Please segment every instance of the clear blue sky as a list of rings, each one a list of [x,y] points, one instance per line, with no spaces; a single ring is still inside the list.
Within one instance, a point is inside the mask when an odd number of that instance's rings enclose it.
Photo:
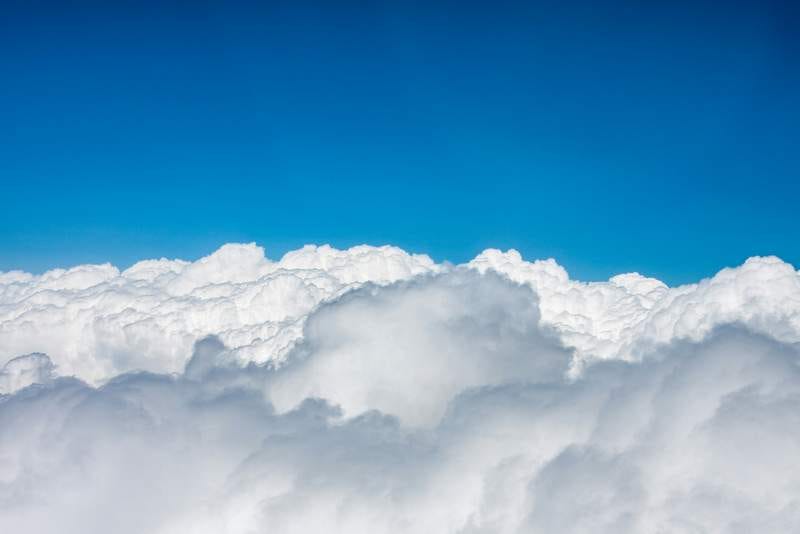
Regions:
[[[123,267],[145,256],[196,258],[229,241],[258,241],[272,258],[308,242],[345,245],[390,243],[443,260],[464,261],[486,247],[517,248],[528,258],[555,256],[576,278],[597,279],[632,269],[676,283],[691,281],[756,254],[776,254],[800,266],[798,198],[800,191],[800,18],[790,2],[418,2],[265,2],[261,4],[193,2],[62,4],[6,1],[0,23],[0,270],[20,268],[36,272],[77,263],[111,261]]]

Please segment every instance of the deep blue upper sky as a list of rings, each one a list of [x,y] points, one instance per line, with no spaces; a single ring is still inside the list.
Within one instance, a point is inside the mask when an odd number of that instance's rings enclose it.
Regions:
[[[776,254],[800,266],[798,198],[800,186],[800,39],[796,7],[768,2],[485,2],[384,2],[160,3],[47,4],[28,1],[5,4],[0,23],[0,270],[20,268],[36,272],[77,263],[111,261],[123,267],[142,257],[200,257],[227,241],[258,241],[272,258],[308,242],[345,245],[390,243],[443,260],[464,261],[486,247],[517,248],[528,258],[555,256],[576,278],[597,279],[632,269],[676,283],[695,280],[756,254]]]

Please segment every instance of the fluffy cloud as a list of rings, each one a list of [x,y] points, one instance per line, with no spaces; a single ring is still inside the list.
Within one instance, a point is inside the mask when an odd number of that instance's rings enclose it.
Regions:
[[[182,371],[194,342],[208,335],[218,336],[240,361],[279,364],[302,337],[305,320],[317,307],[367,283],[382,285],[454,269],[422,255],[413,255],[394,247],[355,247],[341,252],[328,246],[308,246],[286,254],[280,261],[270,261],[258,245],[230,244],[195,262],[162,259],[142,261],[122,272],[110,265],[84,265],[36,276],[20,272],[0,273],[0,364],[23,354],[38,352],[49,355],[61,375],[76,376],[95,385],[121,373],[136,370],[166,373]],[[572,374],[577,374],[585,363],[598,359],[636,360],[653,347],[681,339],[701,340],[718,325],[740,323],[752,330],[786,342],[800,342],[800,277],[793,267],[774,257],[752,258],[740,267],[725,270],[702,282],[670,289],[660,281],[632,273],[615,276],[606,282],[576,282],[553,260],[526,262],[515,252],[489,249],[461,268],[496,272],[533,289],[538,297],[542,326],[555,330],[564,345],[573,349]]]
[[[2,274],[2,350],[30,354],[8,360],[0,374],[0,387],[17,393],[0,397],[0,531],[18,532],[223,533],[279,532],[696,533],[790,532],[800,529],[800,420],[799,282],[796,270],[776,258],[756,258],[694,285],[673,288],[632,273],[600,283],[573,282],[553,260],[526,263],[514,252],[487,251],[465,266],[447,266],[391,248],[358,247],[347,251],[309,247],[271,263],[257,246],[235,244],[195,263],[166,260],[143,262],[122,273],[109,266],[91,266],[33,276],[22,273]]]
[[[439,269],[427,256],[410,255],[395,247],[355,247],[346,251],[310,246],[289,253],[276,263],[265,258],[262,247],[236,244],[223,246],[214,253],[195,262],[160,260],[143,261],[122,272],[110,265],[84,265],[65,270],[53,270],[39,276],[18,272],[0,273],[0,363],[27,352],[48,353],[62,375],[74,375],[95,384],[126,371],[181,372],[196,340],[213,333],[229,346],[240,350],[242,359],[259,362],[280,360],[302,334],[303,319],[319,304],[365,282],[384,284]]]
[[[576,366],[595,359],[615,359],[636,360],[656,346],[682,339],[701,341],[717,326],[737,323],[755,331],[785,342],[800,342],[800,275],[792,266],[775,257],[753,257],[737,268],[725,268],[713,277],[694,284],[670,288],[658,280],[631,273],[614,276],[607,282],[586,283],[570,280],[565,270],[552,259],[530,263],[523,260],[516,251],[503,252],[491,249],[484,252],[468,264],[482,272],[492,270],[507,275],[510,279],[533,287],[541,301],[542,322],[556,329],[566,345],[575,348]]]
[[[299,405],[305,398],[323,398],[341,408],[347,417],[375,409],[396,416],[407,425],[431,425],[438,421],[452,398],[469,388],[517,382],[533,383],[558,379],[568,370],[569,356],[554,336],[548,337],[538,328],[539,316],[536,297],[529,288],[510,284],[496,275],[482,276],[464,269],[442,276],[426,277],[384,288],[369,288],[350,294],[317,312],[308,322],[305,337],[289,364],[278,368],[271,377],[268,398],[277,410],[285,411]],[[422,389],[425,394],[411,394]]]

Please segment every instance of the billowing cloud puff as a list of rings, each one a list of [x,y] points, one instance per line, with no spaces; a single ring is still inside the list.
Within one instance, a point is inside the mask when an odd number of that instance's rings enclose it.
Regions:
[[[212,254],[193,263],[177,260],[144,260],[121,272],[111,265],[84,265],[65,270],[59,269],[37,276],[18,272],[0,273],[0,364],[13,357],[30,352],[48,353],[62,375],[74,375],[96,384],[125,371],[177,372],[182,370],[195,341],[207,335],[216,335],[231,348],[239,348],[244,359],[255,361],[279,360],[301,335],[303,319],[319,304],[365,282],[384,284],[439,269],[428,257],[408,254],[394,247],[355,247],[346,251],[310,246],[286,254],[278,263],[266,259],[261,246],[227,244]]]
[[[0,370],[0,392],[13,392],[33,384],[41,384],[49,382],[53,378],[54,372],[54,366],[47,355],[38,353],[30,354],[19,356],[8,361]]]
[[[542,322],[556,328],[565,344],[576,349],[576,365],[596,358],[636,360],[654,345],[668,344],[679,339],[701,340],[719,325],[739,323],[752,330],[786,342],[800,342],[800,275],[792,266],[775,257],[752,257],[739,267],[724,269],[713,277],[694,284],[670,288],[660,281],[633,273],[618,275],[605,282],[586,283],[570,280],[565,270],[552,260],[526,262],[513,250],[505,253],[490,248],[468,264],[482,272],[491,270],[505,274],[512,280],[532,286],[540,297]]]
[[[293,360],[272,374],[267,396],[276,409],[285,411],[299,405],[305,398],[322,398],[338,406],[347,417],[371,410],[392,414],[408,425],[435,424],[457,394],[473,387],[521,382],[532,383],[562,378],[568,368],[569,354],[559,345],[555,336],[549,338],[538,328],[539,316],[535,294],[528,288],[512,284],[496,275],[484,276],[463,269],[444,276],[424,277],[385,288],[364,288],[320,309],[307,323],[305,339],[293,355]],[[411,393],[422,389],[424,394]]]
[[[303,335],[304,320],[321,305],[367,283],[382,285],[454,269],[450,265],[436,264],[427,256],[409,254],[395,247],[355,247],[341,252],[328,246],[309,246],[287,253],[279,262],[267,259],[262,248],[252,244],[230,244],[195,262],[162,259],[142,261],[122,272],[110,265],[84,265],[36,276],[20,272],[0,273],[0,365],[16,356],[36,352],[48,354],[61,375],[73,375],[94,384],[127,371],[181,372],[196,340],[214,334],[244,362],[279,364]],[[793,267],[774,257],[752,258],[740,267],[727,269],[700,283],[671,288],[659,281],[633,273],[615,276],[606,282],[576,282],[553,260],[527,262],[516,252],[489,249],[461,268],[496,272],[533,289],[538,298],[541,325],[557,332],[563,344],[573,350],[573,374],[587,362],[597,359],[638,359],[653,346],[679,339],[701,340],[718,325],[737,323],[781,341],[800,342],[800,277]]]
[[[391,248],[358,247],[347,251],[309,247],[271,263],[257,246],[235,244],[195,263],[168,261],[143,262],[121,273],[109,266],[83,267],[36,276],[10,272],[2,276],[2,350],[17,353],[0,371],[0,387],[15,393],[0,397],[0,532],[239,533],[269,532],[416,533],[782,533],[800,530],[800,423],[799,287],[797,271],[775,258],[756,258],[697,284],[674,288],[632,273],[600,283],[575,282],[552,260],[525,263],[516,252],[487,251],[465,266],[447,266]]]

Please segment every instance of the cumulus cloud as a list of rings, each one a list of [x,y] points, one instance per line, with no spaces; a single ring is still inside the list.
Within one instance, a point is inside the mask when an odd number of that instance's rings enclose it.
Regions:
[[[598,283],[574,282],[554,260],[526,262],[515,252],[486,251],[465,266],[448,266],[389,247],[342,250],[307,247],[272,263],[255,245],[230,245],[197,262],[150,260],[121,273],[111,266],[89,266],[37,275],[2,273],[0,347],[8,353],[48,352],[10,358],[0,372],[0,387],[11,394],[0,397],[0,532],[242,533],[265,532],[652,533],[790,532],[800,529],[800,420],[799,282],[796,270],[775,258],[756,258],[696,284],[674,288],[633,273]]]
[[[319,304],[365,282],[384,284],[440,269],[426,256],[409,254],[394,247],[355,247],[343,252],[327,246],[309,246],[287,253],[278,263],[267,259],[262,248],[252,244],[230,244],[195,262],[162,259],[142,261],[122,272],[110,265],[86,265],[51,271],[39,276],[18,272],[0,273],[0,363],[24,353],[39,352],[48,354],[63,375],[74,375],[95,384],[126,371],[181,372],[196,340],[213,333],[249,361],[280,360],[302,334],[303,319]]]
[[[0,364],[25,353],[47,353],[62,375],[76,376],[95,385],[127,371],[181,372],[196,341],[206,335],[217,335],[241,362],[280,364],[302,336],[306,318],[319,307],[364,284],[384,285],[426,274],[442,273],[455,267],[434,263],[428,256],[411,254],[395,247],[356,247],[342,251],[326,246],[309,246],[288,253],[277,262],[267,259],[262,248],[252,244],[230,244],[195,262],[176,260],[145,260],[121,272],[111,265],[85,265],[51,271],[39,276],[18,272],[0,273]],[[459,268],[496,272],[532,289],[537,294],[541,325],[556,331],[563,344],[573,349],[573,373],[579,373],[584,363],[600,359],[636,360],[653,347],[680,339],[701,340],[718,325],[737,323],[785,342],[800,342],[800,277],[792,266],[774,257],[752,258],[738,268],[725,269],[712,278],[672,289],[660,281],[633,273],[615,276],[606,282],[575,282],[554,259],[526,262],[518,252],[489,249]]]
[[[713,277],[696,283],[672,288],[658,280],[631,273],[614,276],[607,282],[583,282],[571,280],[564,269],[553,260],[526,262],[514,249],[506,253],[490,248],[468,264],[482,272],[490,270],[505,274],[511,279],[533,287],[541,300],[542,322],[557,330],[565,344],[576,349],[576,366],[595,359],[617,359],[636,360],[654,347],[682,339],[701,341],[717,326],[736,323],[784,342],[800,342],[800,276],[792,266],[775,257],[752,257],[739,267],[724,269]]]
[[[277,410],[285,411],[299,405],[305,398],[322,398],[339,406],[348,417],[372,409],[395,415],[408,425],[436,424],[454,395],[470,388],[517,382],[539,382],[557,379],[566,373],[570,357],[553,336],[549,338],[540,331],[537,299],[529,288],[511,284],[495,275],[481,277],[476,273],[463,270],[443,276],[426,277],[384,288],[369,288],[349,294],[314,314],[306,326],[306,336],[290,362],[274,373],[269,384],[268,397]]]
[[[8,361],[0,370],[0,393],[7,392],[13,392],[33,384],[50,382],[54,375],[54,366],[47,355],[39,353],[32,353],[25,355],[19,356]]]

